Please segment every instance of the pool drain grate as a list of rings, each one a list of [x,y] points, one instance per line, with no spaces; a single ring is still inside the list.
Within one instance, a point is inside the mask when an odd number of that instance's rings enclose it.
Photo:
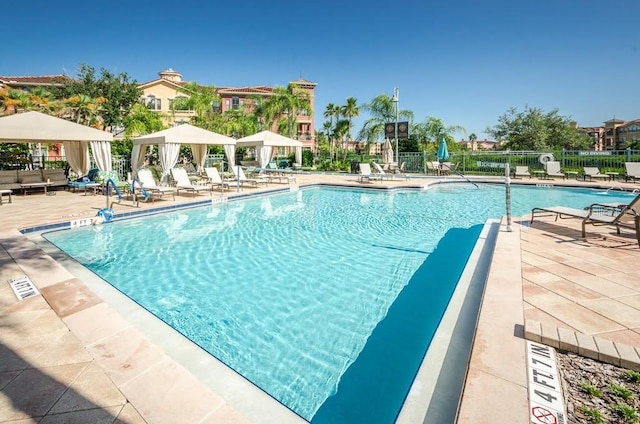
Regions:
[[[8,280],[9,284],[11,287],[18,300],[23,300],[29,297],[35,296],[39,294],[39,292],[30,279],[26,276],[16,278]]]

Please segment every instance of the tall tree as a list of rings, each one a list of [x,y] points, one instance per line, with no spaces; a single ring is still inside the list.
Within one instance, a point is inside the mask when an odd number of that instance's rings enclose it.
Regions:
[[[437,145],[444,138],[449,147],[455,149],[456,144],[455,141],[454,134],[459,133],[464,133],[465,129],[461,126],[457,125],[445,125],[443,120],[439,118],[428,116],[424,122],[414,125],[412,131],[416,133],[424,148],[425,148],[430,144]]]
[[[357,99],[353,97],[348,97],[346,100],[346,104],[341,108],[341,113],[343,117],[347,118],[348,122],[348,128],[347,135],[349,139],[354,138],[351,136],[352,122],[352,118],[359,116],[359,108],[357,105]]]
[[[295,83],[290,83],[286,88],[278,86],[274,87],[272,96],[265,102],[265,106],[266,115],[269,119],[270,126],[281,118],[286,119],[287,127],[287,134],[290,138],[294,138],[293,129],[297,122],[297,116],[299,112],[304,111],[308,114],[312,114],[310,96],[305,92]]]
[[[568,117],[559,116],[557,108],[546,114],[541,108],[531,108],[527,106],[523,112],[518,112],[516,108],[509,108],[507,112],[499,118],[498,124],[485,131],[498,141],[507,141],[502,148],[513,150],[529,150],[542,151],[552,149],[591,149],[592,142],[591,138],[579,132],[572,124],[572,120]]]
[[[126,73],[115,74],[103,68],[100,72],[100,76],[96,77],[95,68],[82,63],[76,78],[65,79],[62,87],[53,89],[55,97],[69,98],[79,95],[85,95],[92,99],[105,99],[98,114],[107,131],[111,131],[117,127],[121,127],[132,106],[140,101],[142,91],[135,80],[131,80]]]
[[[371,102],[362,105],[361,109],[369,113],[370,117],[365,121],[357,137],[358,140],[363,140],[367,143],[365,148],[369,149],[369,143],[383,141],[385,134],[385,124],[396,122],[396,106],[391,97],[386,94],[380,94],[374,98]],[[398,110],[398,119],[406,119],[411,124],[413,120],[414,116],[413,112],[409,110]]]

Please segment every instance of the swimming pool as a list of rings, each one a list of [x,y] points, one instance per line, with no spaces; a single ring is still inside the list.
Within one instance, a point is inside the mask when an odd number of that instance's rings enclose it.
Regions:
[[[484,221],[504,214],[504,188],[490,187],[479,190],[467,185],[448,185],[428,192],[313,189],[123,221],[114,224],[46,234],[49,240],[306,419],[321,422],[351,422],[349,413],[365,422],[391,422],[397,414]],[[579,207],[601,199],[588,190],[566,190],[513,187],[513,215],[527,214],[533,206],[560,204]],[[620,200],[612,196],[607,201]]]

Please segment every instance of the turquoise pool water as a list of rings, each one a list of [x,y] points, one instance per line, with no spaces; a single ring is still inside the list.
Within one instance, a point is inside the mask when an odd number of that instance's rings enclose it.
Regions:
[[[47,233],[45,238],[308,421],[321,423],[394,422],[485,220],[505,215],[505,198],[503,186],[444,185],[426,192],[315,188],[121,221],[102,226]],[[540,188],[512,186],[512,209],[514,217],[529,213],[532,207],[558,205],[580,207],[596,202],[630,201],[628,194],[577,189]]]

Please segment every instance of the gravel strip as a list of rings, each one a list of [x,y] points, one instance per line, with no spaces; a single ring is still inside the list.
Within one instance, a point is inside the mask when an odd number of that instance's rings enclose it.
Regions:
[[[640,415],[640,374],[626,369],[603,363],[571,353],[563,353],[557,352],[557,364],[560,377],[563,383],[563,391],[567,408],[567,424],[610,423],[638,423]]]

